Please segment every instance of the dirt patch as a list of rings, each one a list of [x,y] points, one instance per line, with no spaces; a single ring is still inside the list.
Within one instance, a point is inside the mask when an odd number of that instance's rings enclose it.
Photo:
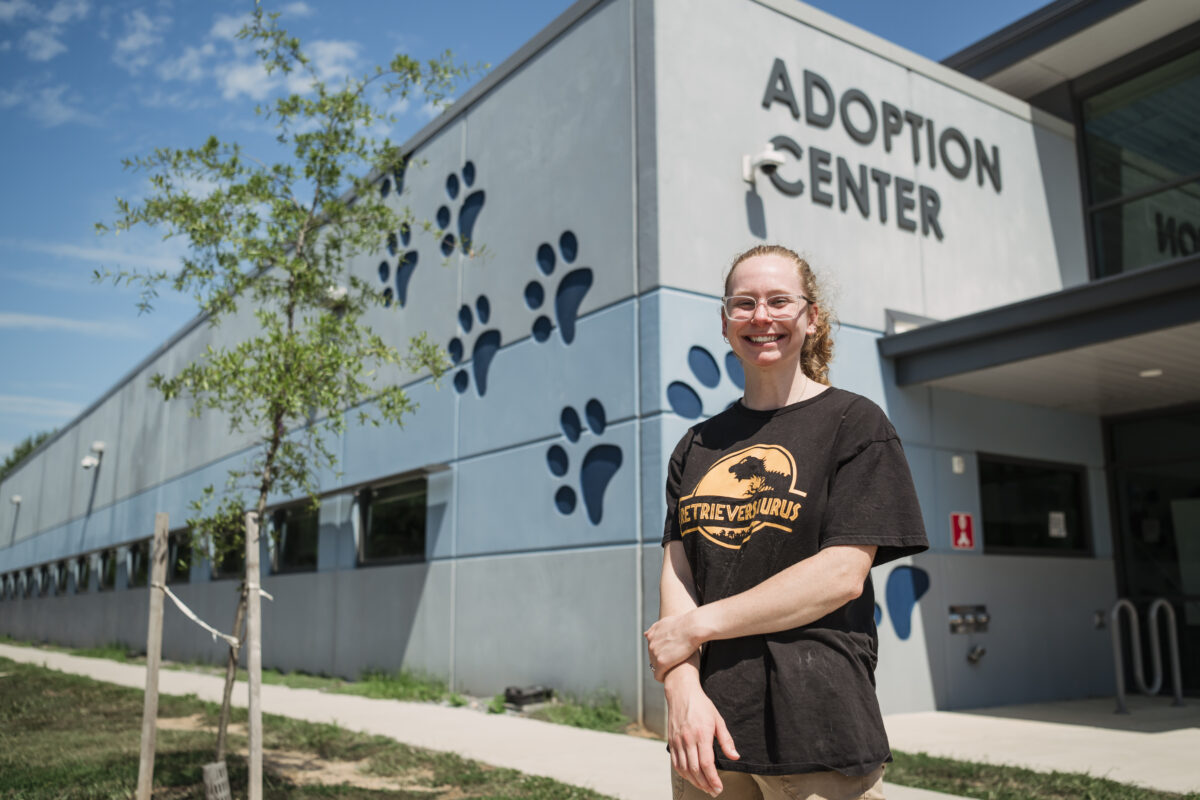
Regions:
[[[434,775],[428,770],[416,769],[397,776],[381,776],[365,774],[369,760],[343,761],[324,759],[312,753],[283,749],[264,749],[263,758],[264,769],[299,786],[330,786],[345,785],[372,790],[405,790],[411,792],[425,792],[438,796],[440,800],[453,800],[455,794],[450,786],[430,786]],[[216,726],[207,722],[203,714],[198,713],[187,717],[158,718],[157,724],[158,730],[215,732]],[[243,723],[229,725],[230,736],[248,737],[247,726]],[[247,750],[243,748],[238,751],[242,756],[248,756]]]
[[[644,738],[665,741],[662,736],[635,722],[627,726],[623,731],[624,734],[640,738]]]
[[[157,729],[162,730],[185,731],[205,731],[215,733],[217,726],[206,722],[205,715],[199,713],[186,717],[157,718]],[[228,733],[233,735],[248,736],[248,731],[245,723],[229,723],[228,728]]]

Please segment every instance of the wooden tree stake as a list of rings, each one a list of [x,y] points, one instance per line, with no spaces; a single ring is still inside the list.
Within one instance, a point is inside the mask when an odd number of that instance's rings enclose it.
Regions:
[[[152,549],[152,566],[149,584],[149,610],[146,652],[146,677],[138,781],[136,795],[137,800],[151,800],[156,742],[156,723],[158,703],[158,682],[161,659],[163,616],[163,590],[159,588],[165,585],[167,571],[169,518],[166,513],[156,513]]]
[[[263,743],[261,697],[261,610],[259,521],[256,512],[247,512],[245,519],[247,614],[247,630],[249,689],[249,716],[248,721],[249,743],[249,773],[248,800],[262,800],[262,751]]]

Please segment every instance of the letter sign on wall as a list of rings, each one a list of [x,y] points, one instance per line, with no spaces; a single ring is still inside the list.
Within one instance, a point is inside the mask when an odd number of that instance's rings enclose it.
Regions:
[[[951,528],[951,540],[952,548],[958,550],[974,550],[975,544],[972,514],[963,512],[952,512],[950,516]]]

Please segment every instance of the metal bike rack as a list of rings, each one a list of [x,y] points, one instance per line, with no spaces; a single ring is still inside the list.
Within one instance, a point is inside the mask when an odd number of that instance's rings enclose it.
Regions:
[[[1160,610],[1166,613],[1174,695],[1173,706],[1183,707],[1181,673],[1175,613],[1165,598],[1159,597],[1152,602],[1147,612],[1153,673],[1153,681],[1147,685],[1144,673],[1139,625],[1136,609],[1130,600],[1123,598],[1117,600],[1110,611],[1110,626],[1115,666],[1117,707],[1115,713],[1129,714],[1125,699],[1125,686],[1121,648],[1120,611],[1125,610],[1130,625],[1131,658],[1133,665],[1135,682],[1142,693],[1148,696],[1155,696],[1162,687],[1163,675],[1157,619]]]

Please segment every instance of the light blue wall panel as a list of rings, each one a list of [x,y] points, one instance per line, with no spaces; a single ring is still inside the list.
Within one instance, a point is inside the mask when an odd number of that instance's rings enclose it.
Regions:
[[[879,332],[843,325],[835,331],[834,357],[830,371],[832,385],[867,396],[884,410],[906,446],[911,443],[933,443],[929,402],[929,390],[923,387],[901,388],[895,385],[893,364],[879,355],[877,347]]]
[[[643,406],[643,413],[647,415],[662,411],[673,412],[694,422],[723,410],[742,394],[740,363],[732,367],[731,352],[721,335],[721,309],[716,296],[708,297],[675,290],[659,290],[656,294],[661,317],[658,341],[661,379],[658,391],[652,402]]]
[[[935,495],[932,509],[926,509],[927,531],[933,551],[961,555],[983,555],[983,528],[979,485],[978,464],[973,453],[963,454],[964,470],[963,474],[954,474],[952,467],[952,456],[960,454],[936,448],[933,453],[933,472]],[[971,550],[954,550],[951,545],[951,528],[950,513],[964,512],[972,515],[974,522],[975,549]]]
[[[457,552],[459,556],[631,542],[635,541],[638,512],[635,503],[636,468],[635,449],[636,425],[631,421],[608,426],[600,435],[585,427],[576,443],[561,435],[544,441],[459,462],[457,466]],[[589,479],[603,478],[607,470],[599,460],[615,454],[621,462],[602,493],[589,494]],[[565,457],[565,471],[560,476],[552,472],[550,452],[557,447]],[[568,504],[564,499],[569,495],[574,499]]]
[[[1110,631],[1094,627],[1094,612],[1110,607],[1116,596],[1113,563],[1107,559],[1076,559],[1003,556],[964,558],[953,555],[928,555],[921,563],[932,574],[931,587],[921,603],[927,614],[925,630],[931,661],[940,656],[944,665],[937,705],[943,708],[967,708],[1010,703],[1079,698],[1111,694],[1113,687]],[[946,614],[949,605],[986,605],[991,618],[987,633],[949,634]],[[986,654],[977,666],[967,663],[966,654],[975,644],[985,648]]]
[[[1010,403],[989,398],[942,390],[933,390],[932,397],[934,420],[934,445],[948,449],[963,449],[1012,456],[1097,465],[1104,464],[1102,431],[1098,417]]]
[[[935,475],[936,452],[929,448],[918,444],[904,442],[903,447],[920,505],[927,535],[932,547],[937,547],[935,540],[936,523],[937,517],[935,513],[938,490]]]
[[[350,485],[418,469],[433,464],[446,464],[454,459],[452,431],[457,397],[446,379],[438,389],[430,382],[424,381],[410,388],[410,395],[421,406],[415,413],[404,418],[404,427],[384,424],[379,427],[353,425],[348,428],[345,437],[345,459],[341,484]]]
[[[487,392],[480,397],[474,364],[466,364],[463,371],[471,375],[470,384],[462,395],[459,408],[459,457],[466,457],[561,434],[561,416],[567,408],[574,408],[582,419],[589,401],[598,401],[608,422],[630,419],[637,413],[634,384],[636,308],[630,300],[591,315],[579,321],[574,342],[567,346],[556,335],[541,343],[530,337],[499,350],[487,371]]]

